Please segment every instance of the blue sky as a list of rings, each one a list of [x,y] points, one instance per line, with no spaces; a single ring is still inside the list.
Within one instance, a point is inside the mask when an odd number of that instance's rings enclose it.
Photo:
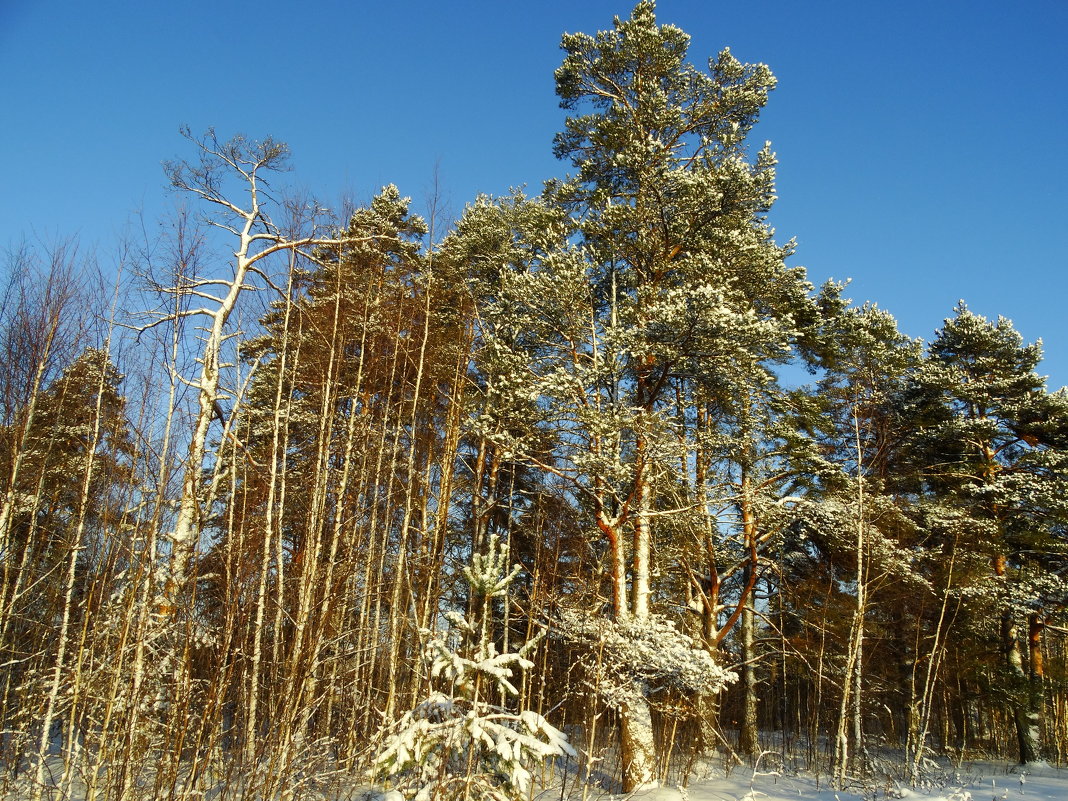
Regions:
[[[543,0],[539,2],[227,2],[151,2],[0,0],[0,85],[5,86],[0,142],[0,247],[76,235],[105,262],[138,210],[154,221],[170,203],[159,162],[192,153],[177,127],[280,138],[291,145],[295,180],[330,205],[343,195],[366,200],[384,183],[395,183],[419,205],[430,191],[436,169],[443,196],[457,213],[479,192],[502,194],[515,185],[537,191],[543,179],[565,171],[551,156],[551,138],[563,120],[552,88],[561,32],[599,30],[630,11],[630,2]],[[928,338],[961,297],[979,314],[1010,317],[1028,340],[1043,338],[1052,389],[1068,383],[1068,330],[1062,310],[1068,294],[1068,8],[1067,0],[846,2],[659,0],[658,17],[692,34],[691,61],[701,63],[727,45],[741,60],[767,62],[780,80],[756,134],[771,140],[779,158],[779,201],[771,217],[780,238],[799,241],[794,263],[806,265],[812,280],[853,278],[848,296],[890,309],[907,334]]]

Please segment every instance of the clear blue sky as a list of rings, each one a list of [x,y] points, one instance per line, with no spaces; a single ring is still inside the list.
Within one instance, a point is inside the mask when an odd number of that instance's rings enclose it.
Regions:
[[[563,120],[552,87],[562,31],[596,32],[631,10],[630,1],[452,2],[158,2],[0,0],[0,83],[4,94],[0,131],[0,247],[76,234],[105,260],[134,211],[158,216],[168,203],[160,160],[191,154],[177,126],[287,140],[293,151],[294,178],[329,205],[342,195],[366,200],[384,183],[395,183],[420,204],[438,169],[442,191],[456,213],[480,191],[498,195],[519,184],[537,192],[542,180],[564,170],[551,156],[551,138]],[[1009,316],[1028,340],[1044,338],[1051,387],[1068,384],[1068,242],[1068,0],[845,2],[659,0],[658,17],[692,34],[691,60],[698,64],[728,45],[741,60],[767,62],[780,80],[756,133],[772,141],[780,159],[779,202],[771,217],[781,240],[798,239],[797,263],[807,266],[813,282],[852,277],[849,297],[876,302],[897,316],[905,333],[928,338],[960,297],[984,316]]]

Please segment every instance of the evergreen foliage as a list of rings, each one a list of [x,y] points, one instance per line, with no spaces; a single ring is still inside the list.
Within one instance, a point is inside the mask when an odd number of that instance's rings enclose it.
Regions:
[[[542,637],[531,639],[516,651],[499,652],[493,638],[492,601],[505,595],[521,569],[517,564],[508,572],[508,548],[491,535],[486,554],[474,553],[471,565],[464,568],[464,575],[482,613],[474,622],[454,610],[446,613],[451,631],[430,635],[425,655],[431,679],[440,682],[441,691],[435,691],[388,728],[375,763],[375,773],[413,801],[436,799],[488,799],[492,801],[516,801],[529,797],[532,787],[532,768],[551,758],[576,755],[565,736],[541,715],[529,709],[512,710],[491,699],[509,702],[520,694],[513,681],[517,672],[535,667],[529,656]]]

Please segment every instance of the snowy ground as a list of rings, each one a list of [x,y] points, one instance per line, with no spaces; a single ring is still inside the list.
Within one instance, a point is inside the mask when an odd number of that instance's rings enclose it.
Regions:
[[[710,770],[706,778],[692,779],[688,787],[664,786],[627,795],[615,795],[593,784],[585,788],[571,776],[562,788],[558,780],[534,795],[534,801],[724,801],[891,801],[896,798],[911,801],[1068,801],[1068,768],[1057,768],[1044,764],[1030,765],[1024,768],[1004,762],[965,762],[959,769],[928,764],[924,780],[915,788],[891,779],[869,779],[855,782],[847,791],[834,790],[827,775],[818,777],[806,772],[759,770],[736,768],[724,777],[722,767]],[[342,781],[331,790],[294,793],[296,798],[320,801],[357,801],[368,798],[367,786]],[[34,796],[28,786],[5,794],[0,792],[0,801],[24,801]],[[221,795],[234,798],[232,785],[227,793],[220,787],[193,796],[205,799],[216,799]],[[52,794],[51,798],[63,797],[64,801],[82,801],[85,796],[81,787],[73,787],[71,794]],[[890,759],[883,766],[900,776],[903,769]],[[61,772],[55,763],[56,776]]]
[[[727,777],[711,778],[691,783],[687,788],[664,787],[632,794],[633,801],[878,801],[882,799],[907,799],[911,801],[1068,801],[1068,769],[1051,767],[1043,764],[1020,768],[1002,763],[964,763],[959,771],[949,770],[912,788],[891,780],[868,782],[849,791],[835,791],[826,778],[820,780],[810,775],[779,775],[772,772],[755,774],[749,769],[737,769]]]

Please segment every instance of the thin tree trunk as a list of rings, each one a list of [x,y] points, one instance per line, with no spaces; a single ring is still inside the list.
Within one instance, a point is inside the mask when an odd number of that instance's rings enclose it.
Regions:
[[[401,591],[405,584],[407,567],[406,559],[413,508],[413,498],[414,486],[417,480],[415,465],[416,446],[414,441],[418,424],[427,348],[430,332],[433,284],[431,275],[427,275],[427,284],[425,288],[424,325],[421,335],[409,425],[412,439],[406,464],[407,482],[401,527],[395,580],[391,601],[390,648],[388,666],[388,692],[385,715],[386,720],[392,720],[396,708],[400,644],[401,638],[399,628],[403,615]]]
[[[1029,617],[1028,639],[1029,647],[1029,704],[1028,713],[1030,736],[1036,747],[1036,757],[1043,757],[1041,745],[1042,718],[1045,702],[1044,679],[1045,674],[1042,644],[1042,637],[1045,627],[1045,621],[1040,613],[1032,613]]]
[[[863,453],[859,414],[859,397],[853,405],[852,413],[857,463],[856,468],[857,495],[856,500],[856,525],[855,554],[857,562],[856,574],[856,603],[849,638],[846,664],[843,675],[842,692],[835,744],[834,771],[837,787],[844,789],[846,773],[852,760],[849,747],[850,712],[852,708],[852,727],[854,731],[854,750],[859,754],[863,747],[861,724],[859,717],[862,700],[862,659],[867,601],[867,562],[866,557],[864,475]]]
[[[742,471],[740,503],[745,544],[750,557],[743,571],[743,586],[747,588],[739,602],[742,606],[740,618],[741,625],[743,713],[739,734],[739,752],[752,759],[759,751],[757,712],[758,700],[756,672],[754,593],[751,588],[755,587],[758,566],[755,560],[757,531],[751,491],[751,482],[748,466],[743,465]]]

